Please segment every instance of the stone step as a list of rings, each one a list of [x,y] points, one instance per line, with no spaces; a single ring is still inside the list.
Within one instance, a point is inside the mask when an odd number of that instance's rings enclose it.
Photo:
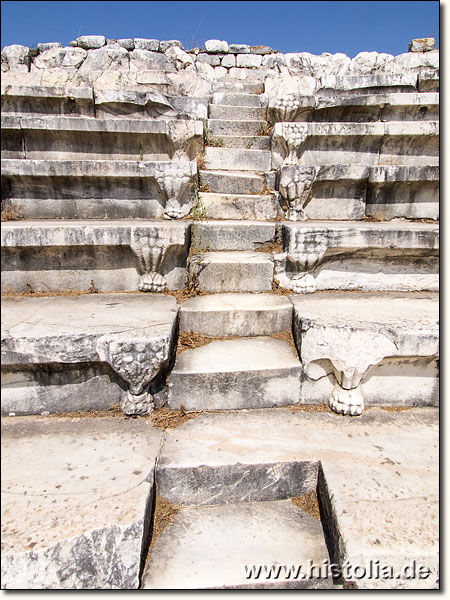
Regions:
[[[47,115],[85,116],[110,119],[123,118],[155,119],[164,116],[168,118],[197,119],[201,120],[207,118],[208,101],[204,98],[180,96],[171,96],[153,91],[148,91],[125,89],[107,89],[89,86],[72,88],[50,86],[9,84],[1,86],[2,113],[14,113],[24,116],[28,114]],[[161,79],[161,73],[156,71],[156,79]],[[158,82],[150,82],[156,86]]]
[[[227,79],[223,78],[212,83],[212,89],[213,93],[229,93],[236,94],[234,93],[249,95],[258,95],[264,92],[264,82],[258,81],[250,82],[252,81],[238,80],[237,78]]]
[[[129,419],[117,416],[113,418],[75,418],[23,417],[2,419],[2,545],[2,589],[138,589],[140,582],[140,568],[151,519],[154,493],[154,464],[162,439],[162,431],[152,427],[148,420]]]
[[[210,221],[206,220],[192,227],[192,242],[195,248],[208,248],[208,250],[262,250],[266,246],[275,242],[276,232],[276,224],[258,221]]]
[[[275,220],[284,214],[275,195],[216,194],[217,193],[201,193],[200,197],[209,218],[214,219],[236,219],[265,221],[270,220]]]
[[[272,147],[273,155],[272,168],[279,169],[284,163],[295,164],[300,163],[305,166],[313,166],[321,164],[346,164],[351,163],[372,166],[397,164],[395,165],[427,166],[439,164],[439,123],[435,121],[390,121],[392,122],[360,123],[276,123],[272,133]]]
[[[344,220],[363,219],[368,216],[381,220],[387,220],[399,217],[422,219],[439,219],[439,166],[405,166],[387,165],[370,167],[356,164],[337,164],[312,166],[290,165],[281,167],[278,187],[281,194],[283,208],[288,211],[286,216],[289,220],[316,219],[329,219]]]
[[[288,344],[280,340],[264,336],[211,342],[205,346],[185,351],[178,355],[173,369],[168,378],[168,405],[173,409],[179,409],[182,405],[186,411],[210,410],[227,410],[259,408],[297,404],[299,400],[301,367],[298,358]]]
[[[94,160],[112,159],[141,161],[154,160],[191,160],[203,150],[203,126],[199,120],[176,120],[106,119],[83,117],[59,116],[20,116],[5,114],[1,118],[2,136],[2,158],[40,159],[44,157],[50,160],[74,160],[88,157]]]
[[[271,140],[270,136],[242,136],[212,135],[208,137],[208,144],[206,145],[212,146],[228,148],[250,149],[255,150],[271,150]]]
[[[253,120],[260,121],[265,119],[266,109],[262,107],[256,107],[238,106],[210,104],[209,107],[209,119],[230,120],[251,121]]]
[[[262,120],[258,121],[252,120],[248,121],[234,120],[208,119],[208,128],[209,134],[220,136],[228,135],[235,136],[256,136],[260,135],[263,136],[267,135],[268,130],[268,126],[266,122]]]
[[[346,419],[333,413],[283,409],[234,412],[201,415],[175,430],[167,431],[157,474],[158,489],[161,496],[178,505],[211,504],[241,501],[270,501],[302,494],[317,489],[331,563],[367,566],[366,557],[379,558],[380,564],[391,565],[400,578],[363,577],[357,580],[358,589],[416,588],[437,588],[439,552],[439,411],[434,408],[414,408],[397,412],[374,407],[358,418]],[[408,579],[409,573],[399,571],[403,565],[415,560],[433,570],[429,577]],[[351,572],[346,578],[356,581]]]
[[[275,265],[275,279],[281,287],[300,293],[309,293],[317,290],[370,291],[437,291],[439,282],[438,274],[439,252],[439,230],[437,225],[432,223],[389,222],[385,223],[366,222],[313,221],[298,223],[282,223],[281,234],[284,253],[274,255]]]
[[[173,344],[178,312],[175,299],[169,296],[118,294],[90,294],[81,296],[21,297],[2,300],[2,414],[23,414],[60,413],[108,409],[120,402],[126,414],[146,414],[152,410],[155,395],[162,390],[160,376],[164,375],[173,351]]]
[[[294,307],[294,332],[305,376],[302,384],[301,401],[308,404],[328,402],[333,411],[343,414],[361,414],[365,403],[382,405],[437,406],[439,393],[438,374],[439,340],[439,303],[437,294],[354,294],[347,292],[338,294],[317,293],[312,296],[291,297]]]
[[[209,292],[260,292],[272,290],[273,270],[274,266],[272,256],[266,253],[245,251],[237,252],[218,251],[201,253],[195,262],[190,262],[190,274],[197,274],[200,289]]]
[[[238,294],[228,293],[192,298],[184,302],[180,307],[179,316],[180,329],[189,332],[199,333],[213,337],[271,335],[292,329],[292,304],[287,297],[268,294]]]
[[[253,94],[231,93],[225,93],[215,92],[212,97],[212,103],[215,105],[225,106],[248,107],[261,107],[263,98],[260,94]]]
[[[142,589],[294,589],[333,589],[331,577],[321,579],[314,577],[310,579],[291,581],[283,574],[279,580],[267,580],[264,574],[250,576],[252,564],[271,565],[284,565],[305,564],[310,560],[319,565],[329,558],[320,521],[303,511],[290,500],[280,500],[272,502],[254,502],[209,506],[198,506],[182,508],[172,523],[157,540],[150,554],[150,558],[144,571]]]
[[[271,167],[271,152],[263,150],[254,150],[226,148],[219,148],[207,147],[205,151],[205,161],[207,169],[216,170],[232,170],[261,172],[270,171]]]
[[[2,224],[2,291],[22,293],[32,289],[37,292],[75,291],[84,290],[94,287],[101,291],[162,291],[166,289],[183,289],[185,281],[186,265],[190,242],[190,221],[180,221],[10,221]]]
[[[266,186],[264,177],[255,173],[233,171],[233,172],[206,170],[200,170],[201,184],[207,186],[208,192],[219,194],[234,195],[254,195],[259,198]]]
[[[288,108],[280,104],[277,98],[270,99],[268,113],[271,117],[271,121],[326,122],[355,122],[418,121],[439,121],[439,93],[416,93],[378,94],[372,94],[343,97],[338,95],[332,96],[298,96]]]
[[[132,219],[143,218],[182,217],[187,215],[191,206],[191,182],[197,171],[196,161],[131,161],[83,160],[66,161],[2,159],[2,175],[3,201],[14,208],[19,217],[34,219],[106,219],[125,218]]]

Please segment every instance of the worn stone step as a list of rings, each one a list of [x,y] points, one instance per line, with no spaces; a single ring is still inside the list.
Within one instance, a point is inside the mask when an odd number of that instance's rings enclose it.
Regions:
[[[255,173],[251,173],[240,171],[236,171],[230,172],[217,170],[200,170],[200,176],[202,185],[206,186],[209,192],[218,194],[235,195],[254,195],[259,197],[264,193],[265,185],[265,180],[263,176]]]
[[[309,515],[288,499],[271,502],[249,502],[234,504],[182,508],[172,523],[157,540],[151,552],[143,577],[142,589],[329,589],[333,587],[331,577],[290,580],[283,570],[278,582],[274,573],[272,579],[266,579],[266,573],[251,573],[252,565],[282,565],[305,564],[305,570],[308,559],[319,565],[329,558],[320,521]]]
[[[4,114],[1,121],[2,133],[2,158],[40,159],[44,157],[50,160],[74,160],[88,157],[95,161],[109,159],[142,161],[153,160],[192,160],[203,149],[203,126],[199,120],[106,119],[66,116],[21,116]]]
[[[213,135],[208,137],[208,145],[212,146],[228,148],[253,149],[254,150],[270,150],[271,146],[271,140],[270,136],[227,136]]]
[[[287,297],[268,294],[237,294],[229,293],[227,294],[217,294],[189,299],[182,304],[179,313],[180,329],[213,337],[271,335],[292,329],[292,304]]]
[[[277,169],[287,162],[291,164],[301,164],[305,166],[314,166],[322,164],[363,164],[369,166],[387,165],[430,166],[439,164],[439,123],[435,121],[392,121],[388,122],[362,123],[340,123],[336,122],[326,123],[276,123],[272,133],[273,168]]]
[[[262,107],[221,105],[213,104],[209,104],[209,119],[230,120],[251,121],[253,120],[260,121],[265,119],[266,109]]]
[[[258,221],[212,221],[206,220],[198,224],[194,224],[192,231],[192,241],[195,248],[207,248],[211,251],[232,250],[254,250],[258,249],[263,250],[265,246],[269,245],[275,242],[276,232],[276,224]]]
[[[201,289],[210,292],[257,292],[268,291],[272,289],[273,271],[273,260],[271,255],[263,252],[237,251],[200,253],[197,260],[190,262],[190,273],[198,275],[198,281]]]
[[[227,148],[219,148],[207,147],[205,151],[205,161],[207,169],[216,170],[232,170],[261,172],[270,171],[271,167],[271,152],[263,150],[254,150]]]
[[[294,308],[294,330],[305,375],[302,385],[302,401],[306,403],[316,403],[328,402],[334,411],[344,414],[360,414],[364,408],[364,400],[370,405],[438,405],[439,303],[437,294],[352,294],[348,292],[333,295],[322,293],[313,296],[292,297]]]
[[[439,283],[438,273],[439,253],[439,229],[436,223],[391,222],[383,223],[369,222],[309,221],[293,223],[283,223],[281,230],[282,242],[285,252],[275,255],[275,278],[281,286],[299,293],[309,293],[316,290],[371,291],[437,291]]]
[[[3,202],[14,207],[19,218],[56,219],[68,219],[161,218],[165,215],[172,218],[179,218],[187,215],[191,206],[191,183],[197,172],[197,161],[150,161],[66,160],[45,160],[1,159],[2,173]]]
[[[231,79],[225,79],[221,79],[213,82],[212,87],[213,93],[236,93],[248,95],[253,94],[261,94],[264,90],[264,82],[239,80],[235,78]]]
[[[396,569],[393,579],[370,577],[370,573],[358,580],[358,589],[436,588],[439,568],[439,411],[435,408],[414,408],[396,412],[372,407],[359,418],[346,419],[331,412],[314,412],[290,409],[241,411],[201,415],[175,430],[167,431],[160,458],[157,478],[159,494],[173,503],[185,505],[267,500],[301,494],[317,488],[330,555],[330,562],[343,566],[347,559],[350,565],[368,567],[365,556]],[[399,570],[402,566],[415,560],[433,570],[424,580]],[[346,578],[355,580],[352,573]]]
[[[145,540],[148,536],[154,493],[154,464],[163,434],[148,422],[117,417],[111,418],[68,419],[64,418],[24,417],[2,419],[2,589],[138,589],[140,582],[140,568]]]
[[[241,136],[256,136],[261,135],[263,136],[268,134],[268,126],[266,122],[262,120],[258,121],[254,120],[249,120],[245,121],[241,120],[230,120],[208,119],[208,130],[211,135],[224,136],[222,135]]]
[[[186,411],[249,409],[297,404],[299,400],[301,367],[298,358],[287,343],[277,339],[262,336],[254,338],[242,338],[234,340],[215,341],[201,347],[185,351],[178,355],[173,369],[168,378],[168,405],[176,410],[182,405]]]
[[[89,294],[77,296],[26,297],[2,299],[2,414],[22,414],[61,413],[108,409],[120,402],[126,414],[145,414],[151,411],[154,400],[153,395],[162,390],[158,375],[166,369],[172,353],[177,314],[176,300],[169,296],[118,294]]]
[[[201,193],[200,197],[208,215],[208,218],[215,219],[232,219],[255,220],[263,221],[268,220],[275,220],[283,215],[283,211],[278,200],[274,194],[265,195],[225,194],[211,193]]]
[[[280,171],[279,188],[283,207],[287,212],[286,217],[290,220],[316,219],[359,220],[369,216],[382,221],[400,217],[425,219],[439,219],[439,166],[399,166],[395,165],[369,166],[354,164],[315,165],[314,166],[290,165],[283,166]]]
[[[32,289],[41,292],[85,290],[93,286],[100,291],[162,291],[166,289],[182,289],[184,285],[186,264],[190,241],[190,221],[71,221],[43,221],[11,221],[3,223],[1,232],[2,254],[2,290],[19,293]]]
[[[214,105],[226,106],[253,107],[261,107],[263,98],[260,94],[227,93],[222,92],[215,92],[212,97],[212,101]]]

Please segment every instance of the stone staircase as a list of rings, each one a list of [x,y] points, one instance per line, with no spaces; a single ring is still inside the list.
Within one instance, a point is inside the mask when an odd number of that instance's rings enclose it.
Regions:
[[[3,587],[9,589],[337,589],[438,588],[438,356],[439,76],[425,53],[397,61],[403,71],[389,72],[386,62],[369,72],[353,72],[339,54],[325,67],[308,59],[237,46],[234,52],[223,42],[202,54],[186,53],[178,43],[150,40],[84,41],[76,49],[46,48],[25,73],[24,50],[4,51],[9,70],[2,85],[2,266]],[[63,86],[42,84],[62,77],[58,63],[83,53],[89,62],[65,72]],[[381,575],[341,571],[346,563],[366,568],[387,567]],[[45,73],[36,84],[36,69]],[[410,579],[404,565],[416,571]]]

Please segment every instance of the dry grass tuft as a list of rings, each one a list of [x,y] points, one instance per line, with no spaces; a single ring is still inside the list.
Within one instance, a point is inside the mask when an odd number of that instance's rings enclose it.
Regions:
[[[386,411],[391,412],[399,412],[411,410],[412,407],[406,406],[381,406],[377,407],[373,406],[375,407],[368,407],[371,408],[379,408]]]
[[[72,412],[65,413],[59,412],[51,413],[48,415],[39,415],[46,418],[91,418],[114,417],[126,417],[123,412],[121,408],[120,404],[115,404],[110,409],[95,411],[97,410],[91,410]]]
[[[235,339],[239,339],[239,336],[219,337],[213,337],[207,336],[203,334],[191,332],[180,330],[178,339],[177,348],[177,355],[185,350],[197,348],[208,344],[213,341],[218,341]]]
[[[313,490],[303,495],[295,498],[292,498],[292,502],[301,509],[315,518],[320,520],[320,513],[317,495],[316,491]]]
[[[278,294],[281,295],[290,296],[294,294],[292,291],[287,289],[280,286],[278,282],[273,279],[272,284],[272,293]]]
[[[161,407],[154,411],[151,416],[153,425],[161,429],[173,429],[182,425],[186,422],[202,414],[204,411],[186,413],[183,407],[178,410],[173,410],[167,407]]]
[[[273,338],[281,340],[287,343],[292,349],[297,356],[297,349],[294,340],[293,335],[291,329],[275,334],[272,335]]]
[[[9,205],[1,208],[1,222],[14,221],[20,220],[23,218],[18,211],[13,207]]]
[[[265,244],[254,249],[253,251],[258,252],[264,252],[269,253],[271,252],[276,253],[280,253],[284,252],[282,244],[279,242],[270,242],[266,244]]]
[[[152,549],[157,539],[166,528],[172,523],[176,516],[180,511],[182,507],[171,502],[157,494],[155,501],[155,508],[153,522],[153,531],[150,547]]]
[[[200,154],[197,154],[196,159],[198,170],[204,170],[206,167],[205,157],[204,153]]]
[[[322,413],[328,413],[335,414],[330,408],[327,404],[299,404],[297,405],[284,407],[289,409],[293,412]]]

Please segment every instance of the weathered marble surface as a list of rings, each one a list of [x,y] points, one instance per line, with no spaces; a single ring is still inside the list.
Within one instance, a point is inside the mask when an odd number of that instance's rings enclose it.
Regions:
[[[148,535],[153,493],[153,469],[161,438],[161,431],[152,428],[148,421],[135,421],[121,418],[85,419],[6,418],[2,423],[2,588],[7,589],[138,589],[143,542]]]
[[[99,363],[107,363],[115,374],[119,376],[128,392],[123,403],[123,409],[126,414],[147,414],[153,409],[153,398],[148,386],[167,365],[172,354],[177,314],[175,298],[122,294],[106,295],[96,295],[3,299],[2,304],[2,364],[5,372],[21,373],[33,366],[42,369],[42,365],[53,366],[94,366]],[[8,398],[8,393],[14,394],[14,388],[27,388],[27,376],[24,374],[11,382],[12,377],[7,378],[4,392],[8,413],[15,410]],[[62,389],[63,410],[73,410]],[[28,412],[42,412],[38,403]],[[24,412],[19,398],[18,413]],[[114,389],[118,382],[113,380],[109,384]],[[69,371],[67,384],[74,377]],[[61,374],[61,384],[65,377]]]

